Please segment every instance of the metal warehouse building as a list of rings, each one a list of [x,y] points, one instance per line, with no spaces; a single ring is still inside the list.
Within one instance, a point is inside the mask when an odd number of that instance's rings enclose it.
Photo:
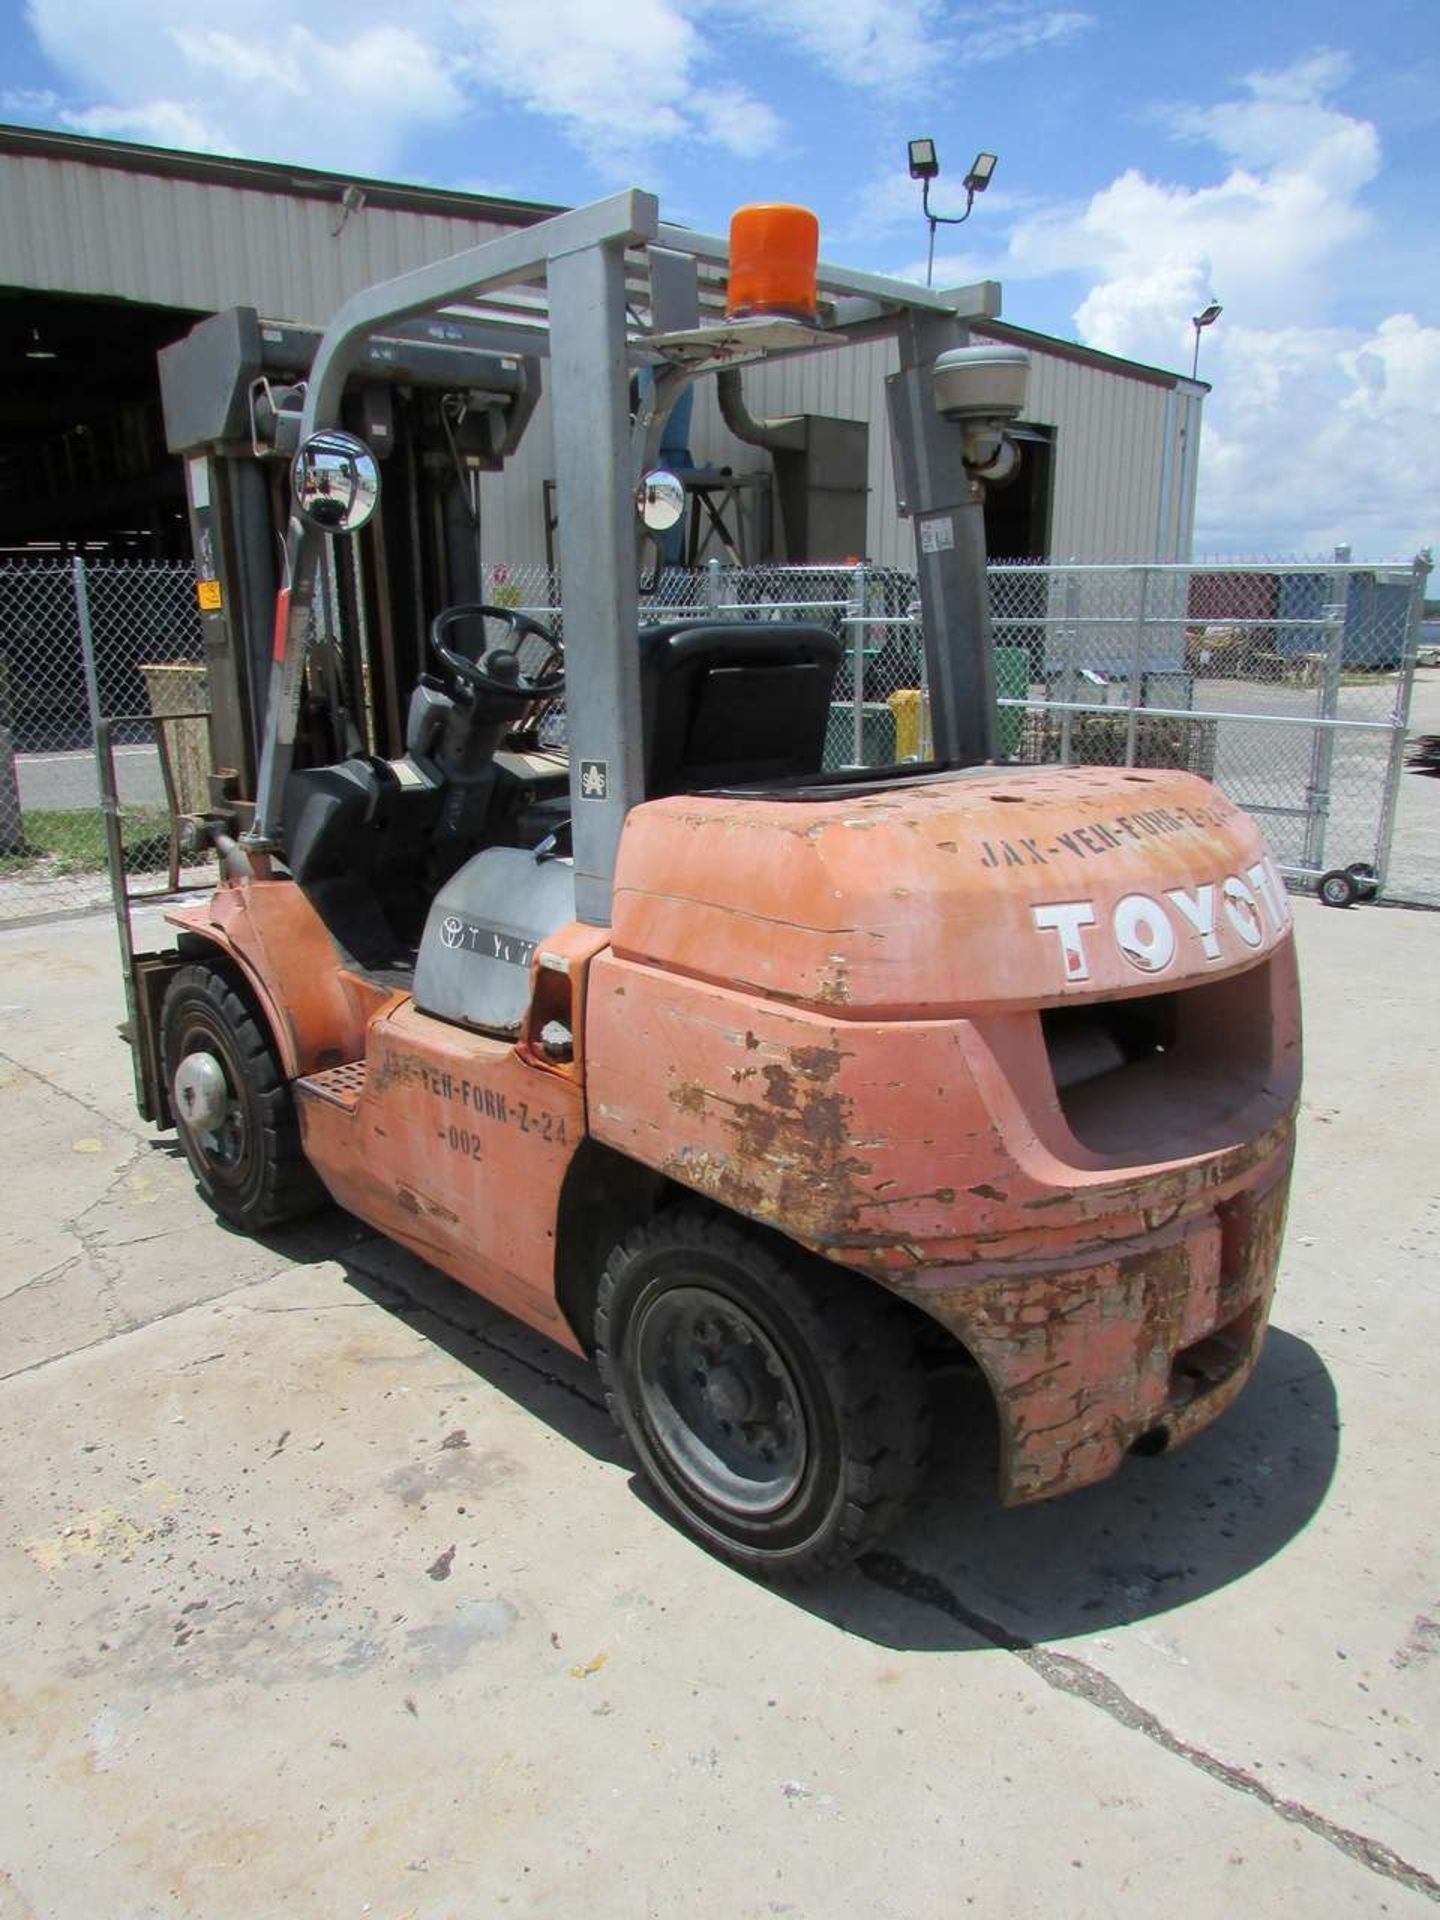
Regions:
[[[155,355],[206,314],[241,305],[273,319],[318,327],[357,288],[549,215],[551,207],[14,128],[0,128],[0,548],[87,545],[117,553],[184,556],[187,536],[178,462],[165,449]],[[1021,479],[997,495],[987,518],[993,556],[1169,561],[1190,557],[1202,384],[995,321],[975,326],[975,333],[1028,347],[1032,369]],[[867,557],[893,566],[913,564],[909,529],[897,514],[882,385],[896,350],[887,342],[842,356],[816,355],[753,372],[744,401],[761,418],[807,415],[870,425],[862,456]],[[487,559],[519,564],[545,560],[554,458],[544,398],[516,456],[480,486]],[[785,554],[779,520],[754,510],[765,491],[743,477],[769,471],[771,454],[729,432],[708,381],[697,398],[688,444],[697,468],[716,471],[720,513],[728,503],[753,557],[843,558],[842,554]]]

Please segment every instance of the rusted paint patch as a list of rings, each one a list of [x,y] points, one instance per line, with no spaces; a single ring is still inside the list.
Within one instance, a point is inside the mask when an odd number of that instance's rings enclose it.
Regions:
[[[831,1081],[839,1074],[845,1055],[839,1047],[810,1046],[800,1046],[790,1049],[790,1058],[796,1071],[809,1078],[818,1081]]]
[[[713,1198],[741,1214],[759,1218],[774,1217],[765,1190],[725,1156],[685,1149],[665,1159],[661,1169],[666,1176]]]
[[[767,1085],[766,1098],[772,1105],[793,1110],[795,1106],[795,1092],[793,1075],[785,1068],[777,1063],[763,1068],[763,1076]]]
[[[1109,1475],[1138,1437],[1162,1425],[1174,1446],[1210,1424],[1239,1394],[1258,1357],[1277,1264],[1288,1182],[1282,1177],[1260,1196],[1247,1195],[1223,1222],[1213,1209],[1191,1220],[1182,1234],[1170,1229],[1105,1261],[1037,1275],[998,1276],[943,1292],[916,1291],[894,1276],[889,1282],[952,1330],[978,1361],[994,1386],[1002,1433],[1002,1494],[1009,1505],[1067,1492]],[[1224,1330],[1233,1330],[1234,1350],[1223,1367],[1186,1369],[1185,1355],[1195,1348],[1203,1355]],[[1222,1238],[1226,1249],[1223,1279],[1220,1270]]]

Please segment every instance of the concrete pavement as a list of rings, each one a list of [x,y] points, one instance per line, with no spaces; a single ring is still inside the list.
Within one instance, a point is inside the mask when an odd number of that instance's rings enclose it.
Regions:
[[[1275,1325],[1259,1373],[1230,1417],[1192,1446],[1055,1505],[1003,1514],[988,1499],[991,1439],[981,1410],[956,1397],[924,1500],[879,1554],[802,1600],[766,1591],[712,1563],[654,1514],[620,1455],[589,1371],[336,1214],[261,1244],[224,1232],[201,1207],[170,1139],[147,1134],[132,1112],[110,926],[104,917],[0,935],[0,1110],[7,1247],[0,1270],[0,1920],[532,1916],[1021,1915],[1420,1914],[1440,1899],[1440,1560],[1436,1551],[1437,1420],[1428,1364],[1439,1334],[1434,1096],[1440,1073],[1434,916],[1297,903],[1311,1049],[1301,1156]]]

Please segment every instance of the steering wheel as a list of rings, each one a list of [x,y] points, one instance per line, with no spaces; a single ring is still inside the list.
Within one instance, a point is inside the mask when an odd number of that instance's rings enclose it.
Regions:
[[[558,636],[545,626],[512,608],[476,603],[447,608],[434,619],[430,631],[431,648],[453,678],[478,691],[525,700],[545,700],[557,697],[564,689],[563,646]],[[511,637],[510,644],[489,648],[477,662],[448,643],[449,631],[463,621],[491,618],[505,625]],[[519,665],[519,647],[532,636],[546,643],[550,651],[537,673],[522,674]]]

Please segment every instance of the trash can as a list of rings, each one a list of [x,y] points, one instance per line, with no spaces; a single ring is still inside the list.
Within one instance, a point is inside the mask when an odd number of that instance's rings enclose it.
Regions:
[[[1029,691],[1029,654],[1024,646],[996,646],[994,650],[994,667],[997,699],[1025,700]],[[1019,754],[1025,709],[1018,707],[999,707],[997,714],[997,754],[1006,759],[1013,759]]]
[[[928,701],[918,688],[904,688],[890,695],[888,705],[894,717],[897,761],[902,763],[918,760],[927,756],[922,753],[922,723],[928,735]]]
[[[890,695],[888,704],[895,721],[896,759],[901,762],[932,758],[933,748],[930,733],[928,693],[909,687]],[[1029,692],[1029,657],[1025,648],[1004,646],[993,649],[997,698],[1024,700]],[[997,712],[996,752],[1002,759],[1015,759],[1020,749],[1025,713],[1024,707],[1000,707]]]
[[[205,666],[198,662],[140,663],[139,670],[145,681],[150,708],[157,722],[156,735],[163,768],[167,771],[177,815],[203,814],[209,807],[209,776],[211,769],[208,684]]]

